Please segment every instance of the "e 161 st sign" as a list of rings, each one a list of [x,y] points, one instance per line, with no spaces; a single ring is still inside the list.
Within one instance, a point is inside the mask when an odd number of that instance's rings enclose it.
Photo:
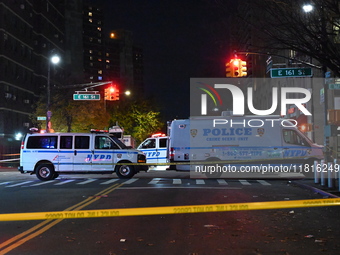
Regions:
[[[100,100],[100,94],[73,94],[73,100]]]
[[[312,69],[310,68],[275,68],[277,69],[272,69],[270,70],[271,78],[276,78],[293,77],[311,77],[312,75]]]

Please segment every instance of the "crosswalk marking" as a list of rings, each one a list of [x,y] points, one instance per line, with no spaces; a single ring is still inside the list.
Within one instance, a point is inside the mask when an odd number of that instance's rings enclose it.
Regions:
[[[196,184],[200,185],[204,185],[205,183],[205,181],[203,180],[198,179],[197,181],[196,179]]]
[[[110,184],[119,180],[120,179],[112,179],[105,182],[99,184],[103,185]]]
[[[243,185],[252,185],[246,180],[239,180],[239,182]]]
[[[228,185],[228,184],[225,180],[221,179],[217,179],[217,181],[219,184],[220,185]]]
[[[154,178],[147,184],[157,184],[161,179],[162,178]]]
[[[54,182],[56,181],[54,180],[48,180],[50,181],[46,181],[34,184],[30,185],[31,186],[40,186]]]
[[[82,185],[90,183],[95,181],[98,179],[89,179],[87,180],[76,184],[78,185]]]
[[[271,184],[264,180],[258,180],[256,181],[263,185],[267,186],[271,185]]]
[[[76,180],[68,179],[70,180],[66,180],[55,184],[53,185],[59,185],[57,186],[62,185],[67,184],[67,183],[75,181]]]
[[[138,180],[140,178],[134,178],[130,179],[123,183],[126,184],[130,184]]]
[[[97,184],[101,185],[105,185],[117,182],[129,185],[139,181],[138,183],[141,183],[145,185],[154,185],[158,184],[171,185],[207,185],[212,187],[218,185],[222,186],[226,186],[232,183],[238,182],[239,184],[247,186],[257,184],[255,183],[265,186],[269,186],[273,185],[269,182],[264,180],[247,180],[241,179],[232,181],[231,179],[229,183],[224,179],[213,179],[206,180],[202,179],[198,179],[162,178],[142,179],[144,178],[133,178],[124,180],[118,178],[114,178],[101,182],[100,183],[101,179],[59,179],[40,182],[32,181],[25,181],[17,183],[8,182],[1,182],[0,185],[6,187],[29,186],[33,187],[51,184],[59,186],[64,185],[68,183],[74,182],[78,185],[84,185],[92,183],[99,182]]]
[[[178,185],[178,184],[182,184],[182,180],[180,179],[173,179],[173,184]]]
[[[22,183],[13,184],[5,187],[14,187],[27,184],[30,183],[34,182],[32,181],[24,181],[26,182],[20,182]]]

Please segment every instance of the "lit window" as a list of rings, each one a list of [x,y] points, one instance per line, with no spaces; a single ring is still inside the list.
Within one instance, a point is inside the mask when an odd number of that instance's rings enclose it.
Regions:
[[[106,63],[110,63],[110,60],[106,60]]]
[[[89,53],[92,54],[93,52],[93,50],[89,50]]]
[[[98,70],[98,74],[102,74],[102,70]]]
[[[110,33],[110,38],[115,38],[115,33]]]
[[[92,18],[92,12],[90,12],[89,11],[88,16],[91,16]]]
[[[97,60],[100,62],[103,60],[100,58]]]
[[[92,23],[92,19],[90,17],[89,22]]]
[[[101,31],[101,27],[97,27],[97,30],[100,31]]]

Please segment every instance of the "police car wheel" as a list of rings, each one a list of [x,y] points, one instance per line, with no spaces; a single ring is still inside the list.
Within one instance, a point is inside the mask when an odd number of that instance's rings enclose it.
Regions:
[[[133,166],[129,165],[117,165],[116,167],[116,171],[115,171],[118,177],[122,179],[132,178],[134,175],[135,174]]]
[[[39,180],[44,181],[50,180],[55,178],[55,172],[53,166],[48,164],[41,164],[43,165],[38,165],[36,169],[36,175]]]
[[[221,160],[218,158],[209,158],[205,161],[211,162],[215,162],[211,164],[206,164],[206,166],[207,172],[205,174],[207,178],[217,178],[221,177],[222,173],[221,171],[218,171],[218,167],[216,170],[216,166],[219,164],[215,163]]]

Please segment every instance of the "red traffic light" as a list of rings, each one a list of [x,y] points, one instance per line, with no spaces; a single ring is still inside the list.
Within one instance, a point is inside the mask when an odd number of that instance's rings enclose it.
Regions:
[[[240,60],[238,59],[232,59],[231,62],[232,62],[234,66],[238,68],[239,66]]]

